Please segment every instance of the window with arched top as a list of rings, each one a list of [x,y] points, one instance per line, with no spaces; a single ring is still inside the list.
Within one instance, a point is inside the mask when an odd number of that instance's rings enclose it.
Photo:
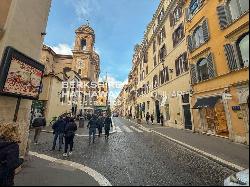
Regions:
[[[199,81],[209,80],[207,79],[209,79],[209,75],[208,62],[206,58],[202,58],[204,59],[200,59],[197,64],[197,69]]]
[[[82,50],[86,50],[87,48],[87,44],[86,39],[82,39],[81,42],[81,48]]]
[[[228,0],[227,4],[229,8],[232,20],[236,20],[238,18],[243,14],[249,10],[249,0]]]
[[[239,38],[236,44],[240,59],[240,63],[241,67],[249,67],[249,33],[246,34]]]
[[[194,45],[193,47],[197,48],[202,44],[205,42],[204,39],[204,37],[203,30],[201,26],[200,26],[196,28],[193,34],[193,43],[194,41],[193,45]]]

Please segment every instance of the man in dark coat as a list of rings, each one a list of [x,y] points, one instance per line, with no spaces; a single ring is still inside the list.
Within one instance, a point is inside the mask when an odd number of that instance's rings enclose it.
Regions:
[[[105,135],[105,139],[108,139],[109,137],[110,128],[113,127],[112,124],[112,120],[110,116],[107,116],[104,122]]]
[[[64,132],[65,140],[65,148],[63,156],[68,156],[72,155],[73,148],[74,142],[75,133],[77,130],[77,126],[73,118],[71,118],[67,124],[66,123]],[[68,154],[68,148],[70,144],[70,150]]]
[[[37,114],[37,116],[33,121],[32,126],[35,130],[34,141],[35,144],[38,144],[38,139],[41,132],[42,128],[46,126],[46,121],[42,114],[38,113],[40,114]]]
[[[58,138],[59,136],[59,152],[62,149],[63,137],[66,124],[66,122],[61,118],[63,117],[59,117],[58,119],[52,126],[54,137],[53,145],[52,150],[55,150],[56,144]]]
[[[95,141],[95,137],[97,125],[97,117],[98,116],[94,115],[93,116],[90,120],[87,126],[88,129],[89,127],[89,145],[91,142],[91,137],[93,134],[93,144]]]
[[[100,137],[102,133],[102,131],[104,124],[103,117],[101,116],[99,116],[97,120],[97,128],[99,133],[98,136]]]

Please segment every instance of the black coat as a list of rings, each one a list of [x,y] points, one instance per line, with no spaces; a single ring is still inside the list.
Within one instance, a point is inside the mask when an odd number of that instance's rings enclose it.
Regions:
[[[7,141],[3,139],[0,139],[0,186],[10,186],[14,185],[14,181],[15,169],[19,167],[23,162],[23,160],[21,159],[19,159],[19,145],[16,143]]]
[[[61,119],[57,120],[52,126],[52,130],[53,129],[55,133],[64,133],[65,129],[66,123],[63,119]]]
[[[97,127],[97,119],[95,118],[94,118],[90,119],[90,120],[87,127],[91,129],[96,129]]]
[[[105,130],[110,130],[110,127],[112,127],[112,121],[110,117],[108,117],[105,119],[104,126]]]
[[[75,122],[70,122],[66,124],[64,134],[65,134],[65,138],[66,137],[74,136],[76,131],[77,131],[77,126]]]
[[[32,124],[32,127],[42,127],[46,126],[46,121],[44,117],[37,117],[39,118],[35,118]]]
[[[98,118],[96,124],[96,125],[98,129],[102,129],[104,125],[104,123],[103,118]]]

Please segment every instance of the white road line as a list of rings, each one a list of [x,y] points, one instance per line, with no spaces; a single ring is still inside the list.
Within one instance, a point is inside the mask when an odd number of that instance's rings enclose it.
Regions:
[[[186,148],[190,150],[198,153],[203,156],[211,159],[215,161],[230,167],[237,170],[241,171],[245,169],[245,168],[242,167],[230,162],[220,158],[216,156],[201,150],[192,146],[177,140],[168,136],[162,134],[158,132],[153,130],[152,132],[168,139],[176,143],[181,145]]]
[[[116,127],[116,132],[119,133],[121,133],[123,131],[119,128],[121,127],[116,126],[115,129]]]
[[[138,129],[133,126],[131,126],[129,127],[140,133],[144,132],[143,131]]]
[[[122,126],[123,129],[127,132],[133,132],[131,129],[126,126]]]
[[[57,159],[43,154],[39,154],[35,152],[29,152],[30,155],[46,160],[60,164],[63,164],[74,168],[82,171],[88,174],[92,177],[98,182],[100,186],[112,186],[110,182],[102,175],[96,171],[88,167],[78,163],[73,162],[66,160]]]

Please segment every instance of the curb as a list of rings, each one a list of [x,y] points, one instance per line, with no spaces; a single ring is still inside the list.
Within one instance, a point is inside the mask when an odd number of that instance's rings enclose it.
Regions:
[[[29,155],[34,156],[38,158],[39,158],[52,162],[59,164],[61,164],[69,166],[79,170],[86,173],[90,176],[94,178],[94,180],[98,182],[100,186],[112,186],[110,182],[102,175],[96,171],[84,165],[70,161],[66,160],[63,160],[51,157],[43,154],[39,154],[35,152],[29,152]]]
[[[178,144],[189,150],[199,154],[200,155],[217,163],[234,171],[237,172],[244,170],[245,168],[242,167],[231,162],[230,162],[218,157],[206,152],[192,146],[175,139],[163,134],[151,129],[150,130],[151,132],[169,140]],[[144,126],[135,122],[129,121],[141,127],[142,127],[146,128]],[[127,120],[124,118],[123,118],[123,119]]]

